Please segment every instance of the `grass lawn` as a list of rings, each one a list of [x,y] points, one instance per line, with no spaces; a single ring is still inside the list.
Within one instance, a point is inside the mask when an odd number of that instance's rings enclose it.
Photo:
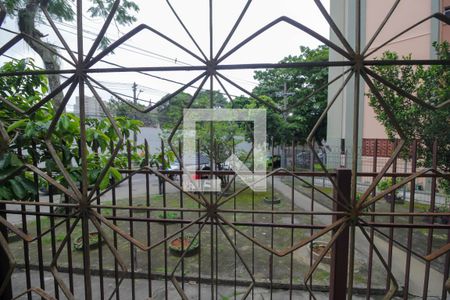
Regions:
[[[424,255],[429,254],[427,249],[429,234],[432,242],[432,249],[437,249],[448,243],[448,230],[442,229],[432,230],[421,228],[411,230],[412,236],[412,249],[419,254]],[[402,204],[398,204],[392,205],[382,199],[375,204],[375,212],[390,212],[391,210],[397,212],[409,212],[410,208],[410,203],[406,201]],[[403,245],[407,246],[410,230],[406,228],[396,228],[392,230],[388,228],[378,228],[385,234],[394,239]],[[388,223],[398,223],[402,224],[410,223],[409,216],[397,216],[393,217],[387,216],[376,216],[373,222]],[[332,210],[332,202],[324,196],[319,191],[314,191],[314,199],[319,203]],[[312,193],[312,189],[305,184],[300,183],[297,180],[294,188],[299,192],[310,197]],[[445,255],[432,262],[433,267],[442,272],[445,262]],[[422,203],[415,203],[413,208],[414,212],[424,212],[428,211],[430,206]],[[317,189],[331,196],[333,195],[333,189],[329,187],[323,187],[317,186]],[[427,223],[430,222],[423,217],[414,217],[412,221],[415,223]],[[283,182],[291,187],[292,181],[288,178],[284,178]],[[364,217],[364,220],[372,222],[371,217]],[[387,241],[388,239],[380,234],[376,234]]]
[[[218,271],[221,278],[234,278],[235,271],[239,279],[250,279],[241,261],[235,256],[233,248],[219,227],[206,225],[201,232],[200,241],[200,254],[184,258],[184,275],[197,276],[199,272],[209,278],[211,270],[211,229],[215,232],[213,255],[219,258]],[[136,211],[132,214],[136,219],[132,222],[119,220],[117,224],[123,231],[132,232],[134,237],[146,244],[153,244],[179,229],[183,225],[157,222],[162,211]],[[265,245],[279,249],[283,249],[311,234],[310,229],[273,228],[261,226],[238,225],[240,229],[247,234],[253,236]],[[236,241],[236,246],[257,280],[268,280],[270,261],[269,253],[235,232],[232,228],[224,225],[226,231],[231,238]],[[304,275],[309,267],[309,251],[306,248],[284,257],[273,257],[273,281],[278,282],[289,282],[291,258],[293,262],[293,283],[302,283]],[[153,273],[171,273],[179,258],[170,254],[166,242],[153,249],[150,253],[137,250],[135,271],[146,273],[149,266]],[[221,215],[230,222],[255,222],[263,224],[271,223],[284,224],[309,224],[309,216],[296,216],[292,218],[289,214],[272,215],[265,213],[230,213],[222,212]],[[223,205],[222,209],[261,210],[271,210],[272,206],[263,201],[264,197],[271,198],[273,192],[256,193],[248,190],[243,192]],[[158,208],[164,207],[169,208],[198,208],[198,203],[184,195],[182,199],[179,193],[169,193],[164,197],[160,195],[151,196],[151,207]],[[83,268],[83,253],[74,249],[73,240],[81,235],[81,225],[78,224],[71,236],[70,249],[65,248],[58,261],[59,266],[68,266],[68,249],[72,252],[73,267]],[[104,243],[99,249],[90,250],[92,269],[98,268],[101,262],[104,269],[114,270],[114,258]],[[41,239],[44,265],[49,265],[52,258],[52,235],[49,233]],[[123,259],[130,267],[132,247],[128,241],[118,236],[117,247]],[[314,284],[328,285],[329,267],[322,264],[314,276]],[[54,231],[54,242],[58,247],[67,234],[67,227],[64,223]],[[22,242],[12,242],[10,246],[19,263],[24,262]],[[274,192],[274,198],[281,198],[281,203],[273,206],[274,210],[291,210],[291,203],[280,194]],[[29,246],[31,264],[37,264],[38,252],[37,242],[33,242]],[[132,199],[132,206],[146,206],[145,196]],[[193,220],[198,217],[199,212],[183,212],[183,220]],[[41,216],[41,231],[50,228],[50,218]],[[29,234],[36,234],[38,224],[34,221],[27,224]],[[130,210],[115,209],[118,217],[129,217]],[[101,208],[103,216],[112,216],[113,212],[111,208]],[[185,233],[196,234],[200,225],[195,225],[185,231]],[[117,207],[130,205],[128,199],[117,200]],[[113,232],[103,225],[109,239],[114,240]],[[102,199],[102,205],[111,205],[111,199]],[[147,241],[147,230],[149,229],[151,240]],[[103,260],[99,261],[99,250],[103,255]],[[175,274],[182,274],[179,266]],[[147,223],[149,217],[154,220]],[[91,225],[91,232],[96,229]],[[167,263],[167,269],[163,266]]]

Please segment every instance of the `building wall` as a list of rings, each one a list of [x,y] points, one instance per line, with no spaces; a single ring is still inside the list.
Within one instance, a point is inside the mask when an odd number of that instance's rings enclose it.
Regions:
[[[387,44],[369,56],[370,59],[379,58],[385,50],[396,51],[400,56],[411,54],[414,59],[429,59],[435,55],[431,43],[439,38],[440,34],[444,35],[444,30],[450,30],[449,26],[443,26],[435,21],[427,21]],[[397,34],[430,15],[450,5],[450,0],[402,0],[383,29],[373,43],[367,53],[386,42]],[[351,142],[353,135],[353,83],[352,80],[337,99],[334,105],[328,113],[327,142],[334,149],[340,149],[340,139],[345,139],[347,153],[351,153]],[[395,2],[395,0],[362,0],[362,49],[371,38]],[[332,0],[330,4],[330,13],[337,25],[347,38],[350,44],[354,44],[355,28],[355,15],[354,0]],[[363,102],[360,106],[359,139],[387,139],[384,128],[377,120],[373,109],[369,106],[367,97],[360,96]],[[328,100],[331,101],[344,80],[342,78],[328,88]],[[343,68],[335,67],[330,69],[329,74],[330,81],[343,72]],[[334,51],[330,51],[330,61],[338,61],[344,59]],[[330,37],[333,42],[340,44],[334,33],[330,29]],[[361,89],[363,93],[368,92],[368,88],[363,85]]]
[[[432,15],[432,0],[405,0],[400,2],[394,13],[377,38],[372,45],[369,51],[374,50],[397,34],[420,20]],[[412,54],[412,57],[416,59],[427,59],[431,56],[432,30],[431,21],[424,23],[391,42],[369,57],[373,59],[381,57],[386,50],[397,52],[400,56]],[[367,3],[366,26],[366,33],[367,39],[370,39],[374,34],[392,6],[395,0],[389,0],[377,1],[369,0]],[[372,108],[369,106],[367,97],[365,97],[364,105],[363,128],[363,138],[376,138],[380,139],[387,138],[384,128],[376,119],[376,115]]]
[[[345,139],[345,146],[347,153],[351,153],[353,138],[354,92],[354,81],[352,78],[336,99],[327,116],[327,144],[338,153],[332,153],[332,156],[338,158],[341,144],[341,139]],[[330,13],[337,26],[347,39],[350,45],[354,47],[355,39],[355,0],[334,0],[330,2]],[[328,93],[328,99],[329,103],[333,99],[345,80],[345,76],[329,86]],[[329,69],[329,80],[332,80],[344,72],[346,68],[340,67],[333,67]],[[341,55],[330,49],[330,61],[341,61],[346,60]],[[330,37],[332,41],[338,45],[342,46],[333,31],[330,28]],[[362,0],[362,19],[364,20],[366,11],[365,7],[367,0]],[[340,162],[328,160],[329,167],[335,167]],[[359,111],[359,115],[362,116],[364,107],[360,104]],[[360,116],[358,129],[363,127],[362,119]],[[363,97],[364,91],[362,84],[359,97]],[[362,22],[361,27],[362,32],[364,33],[365,29],[365,22]],[[365,44],[365,35],[361,34],[362,44]],[[359,140],[362,141],[362,130],[359,130]],[[351,158],[348,156],[347,163],[351,163]]]
[[[444,24],[441,25],[441,40],[450,41],[450,25],[448,25],[444,23]],[[442,0],[441,5],[441,11],[444,12],[446,8],[450,8],[450,0]]]
[[[106,116],[105,115],[100,105],[97,100],[93,97],[85,96],[85,111],[86,117],[97,118],[102,117]],[[74,106],[74,110],[73,112],[77,115],[79,115],[80,111],[80,103],[78,95],[76,98],[76,102]]]

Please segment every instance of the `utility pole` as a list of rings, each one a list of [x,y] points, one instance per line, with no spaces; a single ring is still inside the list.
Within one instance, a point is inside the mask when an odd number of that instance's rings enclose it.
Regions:
[[[133,102],[136,107],[137,105],[137,85],[135,81],[132,86],[133,92]],[[137,146],[137,133],[138,132],[134,131],[133,136],[133,140],[134,146]],[[134,119],[137,119],[137,112],[138,111],[134,110]]]
[[[279,97],[283,97],[283,105],[282,107],[284,120],[287,120],[288,115],[287,112],[288,102],[288,98],[289,96],[293,96],[296,94],[292,92],[288,92],[287,83],[287,82],[285,79],[283,86],[283,91],[281,92],[277,92],[276,91],[275,96]],[[283,147],[283,149],[282,153],[283,157],[282,158],[284,163],[284,167],[287,167],[287,160],[286,147]]]

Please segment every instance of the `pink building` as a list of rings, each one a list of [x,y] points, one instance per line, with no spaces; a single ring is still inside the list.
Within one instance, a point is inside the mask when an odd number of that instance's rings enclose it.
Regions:
[[[367,53],[371,53],[369,59],[379,58],[386,50],[397,52],[400,56],[411,54],[413,59],[428,59],[434,56],[433,41],[442,40],[450,40],[450,26],[444,25],[437,21],[431,20],[423,23],[377,50],[383,44],[399,33],[421,20],[436,12],[450,13],[450,0],[403,0],[398,6],[383,29],[370,47]],[[367,91],[367,87],[362,87],[360,97],[364,99],[364,104],[360,105],[359,134],[359,144],[362,170],[372,170],[372,157],[374,153],[375,139],[378,139],[378,156],[389,158],[393,146],[388,140],[383,126],[376,120],[374,111],[368,104],[368,100],[363,93]],[[327,141],[334,151],[340,151],[341,141],[345,139],[345,147],[347,153],[351,153],[353,130],[353,85],[351,82],[340,96],[328,115]],[[395,0],[362,0],[362,50],[371,39],[395,2]],[[348,0],[330,1],[330,10],[332,16],[350,43],[354,43],[355,29],[355,14],[353,2]],[[344,67],[330,68],[329,76],[330,80],[345,71]],[[329,87],[329,100],[333,97],[343,80]],[[339,54],[331,51],[329,60],[344,60]],[[331,39],[339,44],[336,37],[331,32]],[[382,157],[377,163],[381,167],[384,163]],[[336,165],[335,161],[329,163]],[[348,157],[347,162],[352,158]]]

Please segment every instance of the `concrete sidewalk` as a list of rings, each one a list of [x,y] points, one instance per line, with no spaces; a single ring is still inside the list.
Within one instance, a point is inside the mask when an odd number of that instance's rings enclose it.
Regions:
[[[415,295],[421,295],[424,287],[425,263],[412,255],[410,269],[409,292]],[[404,286],[405,270],[407,253],[394,245],[392,253],[392,271],[396,279],[399,286]],[[428,297],[435,297],[440,298],[444,280],[443,274],[430,267],[428,290]],[[357,228],[355,238],[356,252],[363,256],[367,254],[370,245],[360,229]],[[294,204],[305,211],[310,211],[311,199],[303,194],[294,189]],[[292,188],[281,181],[281,178],[275,178],[275,183],[274,188],[288,199],[291,199],[292,193]],[[385,260],[387,261],[389,244],[384,240],[376,236],[374,236],[374,243]],[[325,224],[331,224],[332,218],[327,215],[316,215],[313,220]],[[314,206],[314,212],[330,212],[331,210],[315,201]]]
[[[135,279],[135,292],[134,299],[132,296],[131,279],[125,279],[120,286],[120,299],[129,300],[143,300],[147,299],[158,300],[168,299],[171,300],[181,299],[173,284],[169,281],[167,298],[165,296],[165,282],[162,280],[152,280],[152,298],[148,297],[148,279]],[[14,294],[16,295],[26,290],[25,272],[21,271],[17,271],[13,274],[12,281]],[[84,277],[81,275],[73,274],[74,284],[75,299],[84,299]],[[218,296],[214,295],[216,299],[235,299],[234,286],[222,285],[218,285]],[[252,293],[246,298],[258,300],[271,299],[269,289],[255,287],[253,290],[253,298]],[[186,282],[184,290],[189,299],[200,299],[198,291],[198,284],[194,282]],[[44,272],[45,282],[45,291],[54,297],[54,282],[53,275],[49,272]],[[115,278],[104,277],[104,283],[105,299],[108,299],[115,286]],[[92,287],[93,299],[101,299],[98,276],[92,276]],[[277,300],[290,299],[289,291],[285,290],[273,290],[272,299]],[[211,285],[202,283],[201,286],[201,299],[211,299]],[[292,298],[297,300],[310,299],[307,291],[294,290],[292,293]],[[31,271],[32,286],[39,287],[39,275],[38,271]],[[320,292],[314,292],[314,296],[319,300],[324,300],[329,299],[328,293]],[[236,299],[241,299],[247,288],[237,286]],[[359,300],[366,299],[361,296],[356,296],[352,299]],[[64,299],[64,297],[60,289],[59,298]],[[41,299],[34,294],[32,299]],[[24,296],[19,298],[21,300],[28,299]],[[67,273],[62,275],[67,277]]]

